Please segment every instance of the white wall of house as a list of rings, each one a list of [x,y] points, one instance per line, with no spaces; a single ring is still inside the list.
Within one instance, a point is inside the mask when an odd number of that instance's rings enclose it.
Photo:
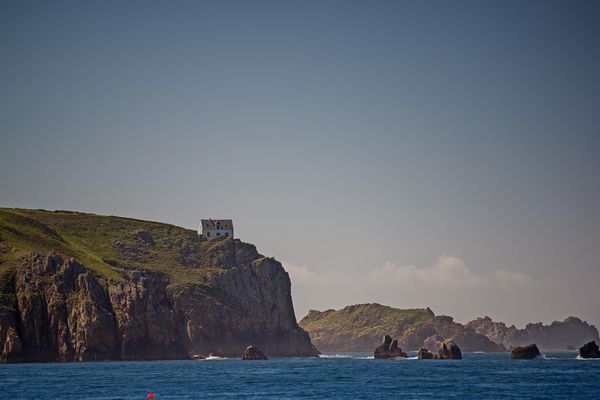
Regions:
[[[200,234],[204,237],[210,239],[223,236],[228,237],[233,237],[233,230],[231,229],[222,229],[220,230],[215,229],[211,230],[205,230]]]

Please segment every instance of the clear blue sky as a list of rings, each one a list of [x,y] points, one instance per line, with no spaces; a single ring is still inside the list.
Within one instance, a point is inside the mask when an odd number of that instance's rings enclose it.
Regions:
[[[513,323],[561,319],[573,313],[599,325],[600,243],[600,3],[593,1],[213,1],[52,1],[2,1],[0,5],[0,206],[69,209],[163,221],[194,228],[202,217],[234,218],[238,237],[284,262],[291,275],[298,318],[310,308],[324,309],[353,303],[377,301],[399,307],[422,306],[466,320],[485,314]]]

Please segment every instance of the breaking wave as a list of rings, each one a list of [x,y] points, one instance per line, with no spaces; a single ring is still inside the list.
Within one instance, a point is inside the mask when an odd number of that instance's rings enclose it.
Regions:
[[[544,354],[542,354],[541,358],[543,359],[550,360],[554,360],[563,359],[565,358],[557,357],[549,357]]]
[[[224,360],[228,360],[232,358],[209,355],[210,356],[208,356],[204,358],[199,358],[195,360],[197,361],[207,361]]]
[[[374,357],[372,356],[368,356],[352,354],[321,354],[320,353],[319,358],[330,359],[374,359]]]
[[[578,354],[576,358],[577,360],[588,361],[600,361],[600,358],[586,358],[582,357],[579,355]]]

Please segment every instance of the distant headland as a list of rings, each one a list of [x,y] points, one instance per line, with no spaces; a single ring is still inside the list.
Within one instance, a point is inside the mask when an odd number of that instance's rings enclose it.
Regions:
[[[591,341],[600,342],[598,331],[594,326],[575,317],[569,317],[561,322],[554,322],[548,325],[540,323],[529,324],[523,329],[493,321],[488,317],[478,318],[463,325],[455,321],[449,316],[438,316],[430,309],[401,309],[373,303],[348,306],[339,310],[311,311],[300,322],[300,326],[308,332],[314,344],[319,350],[327,352],[360,351],[372,351],[381,341],[381,337],[388,334],[396,338],[400,347],[407,351],[416,351],[424,347],[434,353],[446,339],[453,341],[464,351],[500,352],[535,342],[541,349],[554,350],[573,350]]]

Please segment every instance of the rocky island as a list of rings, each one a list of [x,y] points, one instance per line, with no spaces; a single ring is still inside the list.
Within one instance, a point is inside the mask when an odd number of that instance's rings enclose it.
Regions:
[[[374,350],[374,358],[377,359],[400,358],[406,358],[407,354],[398,347],[398,341],[394,339],[393,341],[389,335],[385,335],[382,344]]]
[[[507,350],[503,346],[492,342],[485,336],[463,326],[447,316],[436,316],[431,309],[398,309],[374,303],[349,306],[340,310],[310,311],[306,317],[300,321],[300,325],[309,333],[314,344],[322,351],[371,351],[377,344],[382,336],[388,334],[397,338],[398,345],[407,351],[415,351],[424,348],[436,354],[445,340],[450,339],[464,351],[483,351],[498,352]]]
[[[265,354],[260,350],[254,346],[248,346],[244,352],[242,356],[242,360],[267,360],[267,358]]]
[[[528,345],[514,348],[511,352],[511,359],[533,359],[540,356],[541,354],[536,344],[533,343]]]
[[[580,346],[585,343],[594,340],[598,340],[599,333],[596,327],[576,317],[571,316],[561,321],[555,321],[547,325],[540,323],[529,323],[522,329],[518,329],[514,325],[508,326],[505,323],[492,321],[489,317],[478,318],[467,323],[465,327],[472,329],[476,332],[484,335],[494,342],[504,345],[507,349],[519,346],[524,346],[531,343],[536,343],[541,349],[554,350],[562,350],[570,347],[574,349],[574,344]]]
[[[314,356],[318,354],[308,335],[296,322],[291,297],[289,276],[277,260],[259,254],[253,245],[229,238],[205,240],[194,231],[167,224],[118,217],[69,212],[0,208],[0,362],[26,362],[165,359],[189,358],[193,355],[210,354],[239,357],[251,343],[273,356]]]
[[[600,358],[600,351],[599,347],[596,343],[595,341],[591,341],[582,346],[579,350],[579,356],[582,358]]]
[[[396,338],[399,346],[407,351],[419,351],[423,349],[435,354],[446,340],[451,340],[463,351],[504,352],[508,349],[535,342],[543,349],[563,349],[572,343],[579,345],[598,339],[598,330],[593,326],[575,317],[570,317],[561,322],[554,322],[550,325],[536,324],[529,324],[523,329],[492,321],[489,317],[479,318],[464,324],[456,322],[452,317],[435,315],[431,309],[401,309],[372,303],[348,306],[339,310],[316,311],[312,310],[298,323],[310,334],[313,344],[322,351],[370,351],[378,345],[381,337],[388,334]]]
[[[441,345],[437,355],[435,357],[436,359],[449,360],[458,360],[462,359],[462,353],[459,347],[451,340],[446,340],[441,343]]]

